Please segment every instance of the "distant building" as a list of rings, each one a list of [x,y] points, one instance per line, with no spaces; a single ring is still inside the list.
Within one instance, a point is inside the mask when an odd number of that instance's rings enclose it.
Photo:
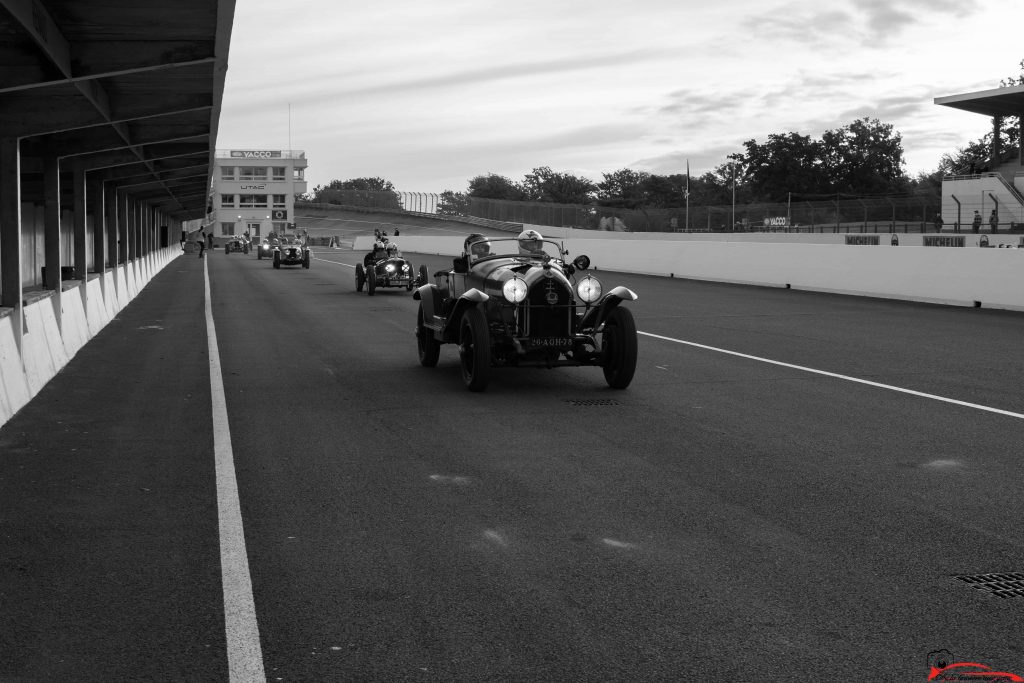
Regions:
[[[307,164],[304,150],[292,150],[246,149],[242,150],[217,150],[211,199],[211,210],[208,221],[209,228],[218,241],[248,232],[252,241],[259,241],[271,232],[280,233],[294,231],[294,200],[296,194],[303,194],[308,190],[304,174]]]

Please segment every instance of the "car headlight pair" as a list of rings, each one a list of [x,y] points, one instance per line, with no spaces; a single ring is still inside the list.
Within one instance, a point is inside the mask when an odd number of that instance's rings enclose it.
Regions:
[[[582,301],[588,304],[594,303],[601,297],[602,291],[602,286],[599,280],[593,277],[588,275],[581,280],[577,286],[577,293]]]

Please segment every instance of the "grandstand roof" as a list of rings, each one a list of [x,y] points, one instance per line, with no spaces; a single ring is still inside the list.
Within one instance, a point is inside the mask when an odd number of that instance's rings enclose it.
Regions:
[[[1024,85],[1020,85],[935,98],[934,103],[992,117],[997,116],[1024,116]]]
[[[141,2],[126,0],[0,0],[0,137],[19,138],[22,201],[42,201],[45,163],[54,156],[62,160],[61,173],[76,168],[93,172],[129,195],[183,221],[205,216],[234,10],[236,0],[175,0],[171,2]]]

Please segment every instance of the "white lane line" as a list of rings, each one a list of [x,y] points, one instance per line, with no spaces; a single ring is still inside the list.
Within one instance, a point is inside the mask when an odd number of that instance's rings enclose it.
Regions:
[[[769,359],[711,346],[645,332],[637,331],[640,335],[743,358],[760,362],[802,371],[906,394],[970,408],[1024,420],[1024,414],[973,403],[863,379]]]
[[[266,681],[265,676],[241,515],[218,345],[212,312],[210,286],[207,265],[204,261],[205,309],[210,365],[210,377],[218,510],[220,552],[229,676],[231,682]]]

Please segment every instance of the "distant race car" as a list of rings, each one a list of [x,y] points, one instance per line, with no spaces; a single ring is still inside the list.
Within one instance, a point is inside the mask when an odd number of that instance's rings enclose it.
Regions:
[[[241,252],[245,254],[248,254],[250,246],[248,241],[243,237],[235,234],[224,243],[224,253],[227,254],[233,252]]]
[[[420,364],[429,368],[437,365],[442,344],[458,345],[463,382],[472,391],[483,391],[489,382],[492,367],[518,367],[601,366],[608,386],[622,390],[632,382],[637,362],[638,345],[635,318],[623,302],[637,300],[636,293],[620,285],[604,294],[602,284],[592,274],[577,278],[577,273],[590,267],[589,257],[579,256],[571,263],[566,262],[567,253],[558,243],[543,239],[536,231],[528,230],[516,238],[489,239],[473,234],[466,240],[464,254],[454,259],[452,270],[436,272],[434,283],[424,282],[413,295],[420,303],[415,326]],[[426,270],[421,266],[421,280],[426,280]]]
[[[380,249],[376,249],[364,258],[364,264],[356,264],[355,271],[355,283],[357,292],[362,292],[365,284],[368,295],[373,296],[377,288],[404,288],[410,292],[417,283],[417,277],[412,263],[402,257],[401,252],[393,242],[387,247]]]
[[[263,240],[256,249],[258,259],[269,258],[273,258],[274,248],[280,244],[280,239],[276,238],[264,238]]]
[[[290,238],[281,238],[279,244],[273,248],[273,267],[278,270],[284,265],[300,265],[306,269],[310,269],[310,249],[298,239]]]

